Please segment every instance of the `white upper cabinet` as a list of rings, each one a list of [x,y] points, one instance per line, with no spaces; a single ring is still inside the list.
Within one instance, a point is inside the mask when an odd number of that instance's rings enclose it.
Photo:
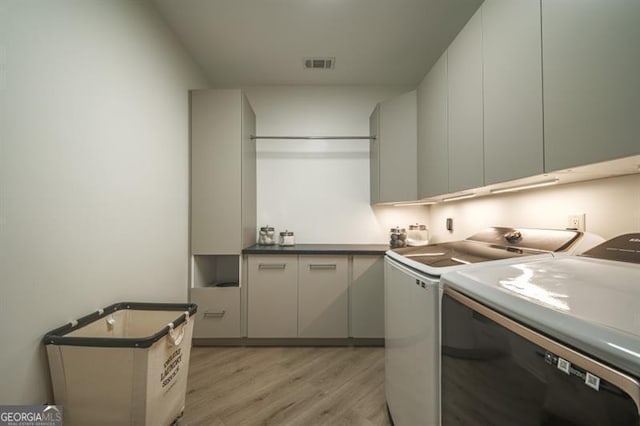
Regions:
[[[255,133],[255,115],[244,95],[240,90],[199,90],[191,92],[191,238],[192,254],[241,254],[242,248],[255,244],[256,226],[256,218],[255,143],[250,136]]]
[[[542,68],[540,2],[527,0],[485,0],[481,7],[482,24],[484,109],[484,183],[488,185],[543,173]]]
[[[481,10],[479,9],[460,32],[448,48],[448,139],[449,161],[449,192],[454,192],[470,188],[484,186],[483,119],[482,56],[482,25]]]
[[[485,0],[421,83],[418,90],[418,198],[433,197],[574,167],[640,154],[640,0]]]
[[[554,171],[585,164],[598,162],[640,153],[640,0],[542,0],[543,67],[544,83],[544,129],[545,171]]]
[[[418,199],[447,193],[449,184],[448,140],[447,133],[447,54],[446,50],[427,74],[419,86],[417,94],[418,126],[418,144],[417,148],[418,166]]]
[[[370,174],[371,204],[412,200],[416,199],[417,193],[417,163],[415,159],[417,139],[417,116],[416,91],[412,91],[382,102],[378,104],[370,117],[370,135],[377,137],[370,142]]]

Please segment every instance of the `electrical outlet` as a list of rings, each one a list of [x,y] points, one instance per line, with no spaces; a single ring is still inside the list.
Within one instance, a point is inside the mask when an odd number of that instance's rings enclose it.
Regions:
[[[573,214],[568,216],[568,220],[567,227],[569,229],[581,231],[585,232],[585,216],[587,216],[584,213],[580,214]]]

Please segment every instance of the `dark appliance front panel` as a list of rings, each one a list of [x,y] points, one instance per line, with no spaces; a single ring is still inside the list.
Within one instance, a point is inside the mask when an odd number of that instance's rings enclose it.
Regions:
[[[640,426],[637,403],[627,392],[637,395],[637,381],[551,340],[451,290],[446,290],[442,300],[441,387],[442,409],[442,426],[463,425],[522,426],[533,425]],[[598,377],[592,373],[594,369],[602,375]],[[602,366],[609,372],[603,373]]]
[[[582,256],[587,257],[609,260],[626,262],[640,264],[640,233],[632,233],[628,234],[624,234],[609,240],[585,252]]]

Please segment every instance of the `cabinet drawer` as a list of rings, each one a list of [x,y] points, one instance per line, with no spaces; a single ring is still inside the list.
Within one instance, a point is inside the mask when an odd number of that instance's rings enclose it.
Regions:
[[[193,338],[200,338],[241,337],[240,294],[240,287],[231,287],[229,288],[191,288],[191,302],[198,304],[198,309],[194,326]]]

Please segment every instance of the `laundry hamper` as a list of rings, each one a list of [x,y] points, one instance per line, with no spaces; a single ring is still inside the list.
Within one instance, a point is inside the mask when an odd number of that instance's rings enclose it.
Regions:
[[[55,403],[63,407],[65,426],[102,425],[139,425],[154,426],[169,425],[182,415],[184,408],[193,325],[192,317],[198,307],[194,304],[138,303],[121,302],[107,307],[49,332],[43,338],[48,357],[54,393]]]

